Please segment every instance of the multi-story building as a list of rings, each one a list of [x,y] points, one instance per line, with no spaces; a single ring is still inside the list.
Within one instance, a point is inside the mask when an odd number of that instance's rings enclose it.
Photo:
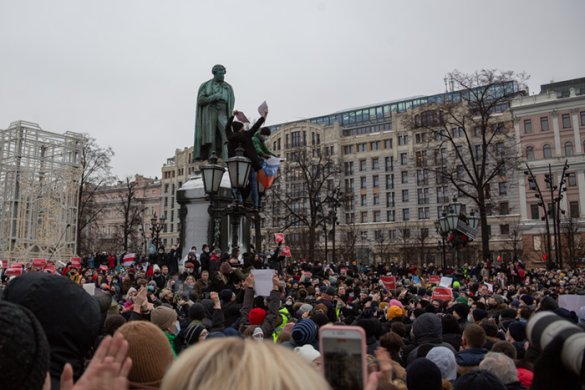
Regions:
[[[38,257],[50,258],[54,260],[67,260],[76,253],[76,239],[79,181],[81,177],[81,169],[80,158],[84,140],[81,134],[70,132],[59,134],[42,130],[38,124],[22,121],[10,123],[9,129],[0,131],[0,222],[0,258],[25,261]]]
[[[535,180],[529,180],[529,175],[519,175],[521,228],[524,254],[528,257],[541,260],[547,252],[554,258],[565,258],[565,264],[576,259],[585,257],[583,228],[585,223],[585,78],[542,85],[540,93],[536,95],[517,98],[512,102],[511,111],[514,117],[516,134],[523,163],[521,169],[533,174]],[[560,181],[566,163],[569,167],[565,169],[565,183]],[[558,240],[551,239],[549,248],[548,238],[555,234],[556,230]],[[557,203],[561,207],[555,212]],[[559,253],[555,250],[555,246],[559,247]],[[539,189],[543,197],[538,195]]]
[[[198,169],[199,163],[192,161],[193,146],[181,149],[176,149],[174,156],[167,159],[166,163],[162,166],[161,187],[161,206],[162,215],[166,217],[166,229],[161,234],[162,243],[168,248],[175,246],[180,245],[180,230],[179,205],[176,200],[176,192],[193,174]],[[190,246],[192,244],[186,243]]]
[[[339,168],[338,173],[325,188],[340,187],[344,194],[344,201],[337,220],[340,224],[335,231],[335,237],[331,237],[332,229],[318,239],[321,249],[328,241],[329,254],[334,240],[338,243],[338,253],[344,254],[343,247],[351,244],[355,247],[351,252],[360,259],[381,260],[438,261],[441,252],[437,245],[439,240],[435,223],[452,197],[458,195],[458,191],[435,172],[438,165],[436,151],[441,149],[430,132],[424,131],[409,120],[417,114],[425,114],[425,107],[464,100],[461,90],[430,96],[422,96],[343,111],[302,121],[276,125],[269,141],[271,148],[286,159],[282,171],[281,180],[272,191],[302,191],[302,187],[294,186],[295,179],[287,177],[287,166],[298,159],[298,147],[305,148],[312,158],[319,153],[330,155]],[[510,185],[516,172],[510,171],[495,178],[486,192],[488,211],[488,228],[492,253],[510,258],[513,251],[509,241],[519,220],[518,191]],[[286,225],[282,205],[275,201],[272,194],[264,227],[266,240]],[[503,128],[513,129],[506,103],[493,115]],[[469,261],[477,259],[477,251],[480,247],[479,241],[468,246]],[[294,242],[299,233],[299,229],[287,228]],[[470,211],[476,206],[468,199],[460,198]],[[301,197],[296,207],[307,208],[308,200]],[[465,139],[455,127],[453,137]],[[470,137],[480,138],[480,134],[474,134],[468,129]],[[515,93],[518,86],[510,84]]]
[[[101,210],[97,221],[84,229],[84,237],[90,252],[102,252],[119,253],[123,251],[124,242],[126,235],[128,240],[128,251],[137,253],[137,255],[145,255],[152,238],[152,217],[161,215],[161,181],[156,178],[148,178],[137,174],[131,181],[119,181],[115,184],[101,188],[95,195],[95,207]],[[125,219],[127,228],[124,233]],[[124,214],[128,214],[127,220]]]

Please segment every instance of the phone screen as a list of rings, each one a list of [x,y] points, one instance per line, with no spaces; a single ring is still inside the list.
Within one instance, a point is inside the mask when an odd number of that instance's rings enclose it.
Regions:
[[[324,371],[326,379],[334,390],[357,389],[363,389],[364,380],[363,355],[363,340],[360,333],[346,330],[332,331],[328,331],[322,333],[322,351]]]

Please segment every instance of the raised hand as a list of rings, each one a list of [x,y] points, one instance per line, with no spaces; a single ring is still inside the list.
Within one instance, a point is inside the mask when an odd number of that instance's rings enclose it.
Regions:
[[[127,357],[128,347],[128,343],[121,334],[116,334],[114,338],[110,336],[104,338],[95,353],[84,373],[74,385],[73,380],[73,371],[72,366],[68,363],[65,365],[61,376],[61,390],[95,390],[128,389],[128,383],[127,377],[132,365],[131,359]]]

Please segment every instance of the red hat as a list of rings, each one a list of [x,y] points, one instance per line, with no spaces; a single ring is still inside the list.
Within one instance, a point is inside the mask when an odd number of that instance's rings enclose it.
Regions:
[[[249,321],[250,325],[260,325],[264,322],[266,315],[266,311],[260,308],[254,308],[250,311],[249,316]]]

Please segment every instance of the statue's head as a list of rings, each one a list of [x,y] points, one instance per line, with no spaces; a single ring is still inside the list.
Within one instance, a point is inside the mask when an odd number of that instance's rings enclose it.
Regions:
[[[224,76],[226,72],[226,68],[222,65],[218,64],[212,68],[212,73],[214,76],[214,80],[217,81],[224,81]]]

